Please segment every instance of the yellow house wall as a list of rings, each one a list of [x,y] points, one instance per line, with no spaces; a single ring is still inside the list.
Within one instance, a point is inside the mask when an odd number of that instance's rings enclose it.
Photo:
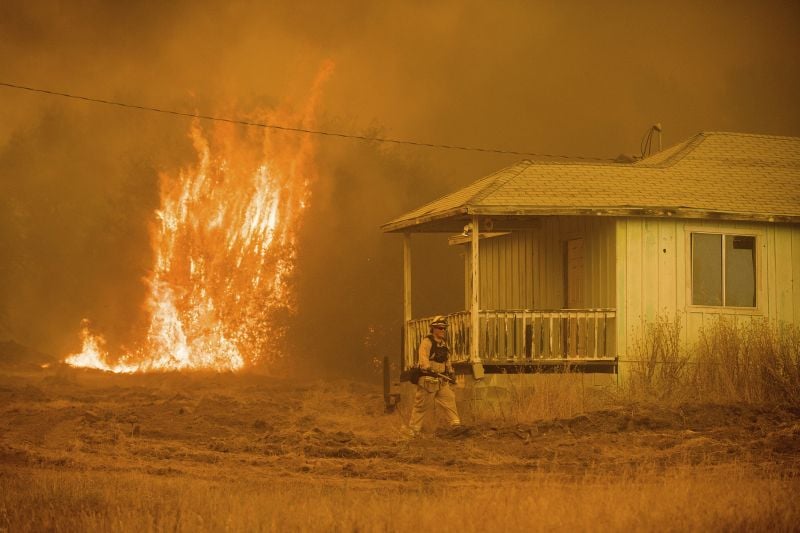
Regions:
[[[617,334],[619,354],[624,358],[635,358],[635,347],[645,323],[652,322],[659,316],[681,320],[684,346],[690,348],[698,339],[700,330],[722,315],[738,320],[762,318],[800,325],[800,230],[798,226],[723,221],[621,218],[616,221]],[[716,232],[754,234],[757,238],[757,308],[751,309],[691,306],[690,233],[694,230]]]
[[[513,232],[506,235],[481,240],[479,245],[480,265],[480,309],[559,309],[564,307],[564,247],[567,239],[584,238],[583,302],[581,308],[613,307],[616,295],[615,280],[615,223],[614,219],[595,217],[565,217],[542,217],[535,229]],[[469,283],[470,275],[465,275],[465,308],[468,308],[470,290]],[[471,268],[469,253],[465,253],[465,274],[469,273]],[[464,247],[469,250],[469,243]]]

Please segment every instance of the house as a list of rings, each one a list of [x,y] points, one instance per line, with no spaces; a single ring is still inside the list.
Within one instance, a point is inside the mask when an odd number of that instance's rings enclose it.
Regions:
[[[414,365],[417,342],[427,333],[431,317],[414,317],[411,305],[411,264],[413,233],[442,232],[450,234],[450,245],[465,247],[464,311],[449,316],[451,348],[462,374],[480,366],[488,373],[545,370],[565,362],[582,371],[616,373],[632,352],[645,324],[662,315],[683,321],[683,342],[692,344],[702,326],[721,314],[743,320],[755,317],[800,324],[800,138],[715,132],[700,134],[649,157],[629,163],[586,164],[521,161],[386,223],[382,231],[403,234],[404,260],[404,338],[402,367]]]

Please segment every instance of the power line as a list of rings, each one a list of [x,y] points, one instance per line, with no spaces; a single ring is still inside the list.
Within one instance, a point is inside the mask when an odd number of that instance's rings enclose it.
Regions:
[[[25,86],[0,81],[0,86],[26,91],[115,106],[131,109],[220,122],[292,132],[343,138],[372,142],[388,143],[432,148],[513,155],[548,158],[572,159],[598,161],[614,161],[611,159],[597,158],[556,154],[548,154],[457,145],[430,143],[409,140],[380,137],[373,137],[337,132],[318,130],[255,122],[201,114],[184,112],[84,96]]]

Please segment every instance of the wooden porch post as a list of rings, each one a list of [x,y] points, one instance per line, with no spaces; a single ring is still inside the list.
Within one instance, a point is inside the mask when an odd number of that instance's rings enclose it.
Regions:
[[[480,363],[480,358],[479,341],[480,337],[479,326],[479,294],[480,290],[479,279],[479,224],[477,216],[473,216],[471,224],[472,227],[471,238],[471,321],[470,360],[473,365]]]
[[[407,366],[413,358],[408,357],[413,349],[410,345],[410,335],[408,329],[408,325],[412,317],[411,288],[411,233],[404,233],[403,236],[403,332],[405,341],[404,344],[405,347],[404,360]]]

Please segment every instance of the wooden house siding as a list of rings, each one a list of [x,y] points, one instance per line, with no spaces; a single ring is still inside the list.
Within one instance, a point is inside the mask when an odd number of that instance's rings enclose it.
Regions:
[[[800,226],[776,225],[767,227],[767,248],[766,260],[770,268],[767,269],[768,277],[767,294],[770,317],[774,317],[778,321],[800,324]]]
[[[566,307],[565,284],[565,244],[571,239],[583,239],[582,295],[579,307],[586,308],[614,307],[615,295],[615,229],[614,220],[609,218],[556,216],[540,218],[538,228],[526,231],[518,231],[480,241],[479,249],[480,261],[480,309],[558,309]],[[470,254],[465,254],[465,274],[471,270]],[[465,307],[469,304],[470,286],[465,286]]]
[[[677,316],[682,322],[682,333],[684,344],[688,348],[698,339],[700,330],[724,315],[740,321],[760,318],[796,324],[800,323],[800,227],[794,225],[691,219],[619,218],[616,225],[617,337],[624,340],[617,345],[620,355],[632,354],[645,324],[654,322],[658,316],[674,320]],[[691,305],[691,254],[690,233],[699,231],[703,232],[756,235],[756,308],[715,307]]]

